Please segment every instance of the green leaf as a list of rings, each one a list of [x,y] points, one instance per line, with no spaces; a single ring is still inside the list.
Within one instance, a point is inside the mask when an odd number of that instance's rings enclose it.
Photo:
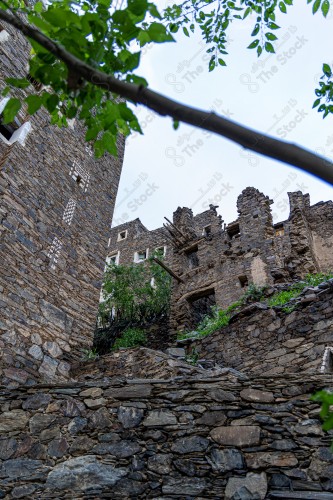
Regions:
[[[59,102],[59,97],[55,94],[51,94],[51,95],[47,97],[45,101],[45,105],[49,112],[51,113],[56,109]]]
[[[275,51],[273,45],[269,42],[265,42],[265,50],[270,53],[275,53]]]
[[[28,114],[31,115],[35,114],[40,108],[43,104],[43,98],[40,96],[34,95],[30,95],[26,97],[25,101],[28,105]]]
[[[321,5],[321,9],[324,16],[326,18],[330,8],[330,4],[329,0],[324,0],[322,4]]]
[[[280,10],[282,13],[286,13],[287,11],[286,5],[281,1],[280,3],[279,1],[279,6]]]
[[[34,7],[34,11],[40,13],[44,10],[44,6],[42,2],[40,1],[39,1],[35,3]]]
[[[224,66],[226,66],[226,64],[224,60],[220,58],[218,60],[219,65]]]
[[[260,25],[258,24],[256,24],[254,29],[251,34],[251,36],[256,36],[258,33],[260,29]]]
[[[259,39],[257,39],[253,41],[247,48],[252,49],[257,47],[259,43]]]
[[[269,22],[267,25],[269,29],[273,29],[273,30],[281,28],[277,25],[277,24],[273,22]]]
[[[30,82],[25,78],[16,79],[14,78],[7,78],[6,81],[6,83],[10,84],[10,85],[15,87],[24,89],[28,87],[30,84]]]
[[[188,37],[189,37],[189,33],[187,28],[185,27],[183,27],[183,33]]]
[[[332,72],[330,66],[327,64],[323,64],[323,68],[322,68],[324,73],[327,77],[331,77],[332,76]]]
[[[315,0],[314,5],[313,3],[313,7],[312,9],[314,15],[318,10],[320,6],[321,2],[321,0]]]
[[[257,48],[257,55],[259,58],[262,53],[262,48],[263,47],[259,46]]]
[[[277,40],[277,36],[272,33],[266,33],[265,35],[268,40],[272,41]]]
[[[174,130],[177,130],[179,127],[179,121],[174,119],[173,120],[173,126]]]
[[[160,43],[168,41],[174,41],[173,37],[168,33],[166,27],[163,25],[159,23],[153,22],[149,27],[147,31],[148,34],[151,40],[157,43]]]
[[[2,113],[3,117],[3,121],[5,124],[13,122],[15,117],[20,109],[21,109],[21,103],[19,99],[15,98],[10,98],[5,107]]]
[[[319,98],[315,100],[312,107],[313,108],[317,107],[320,103],[321,99]]]
[[[208,68],[209,66],[209,72],[213,71],[215,69],[216,65],[215,60],[215,56],[212,56],[209,62]]]

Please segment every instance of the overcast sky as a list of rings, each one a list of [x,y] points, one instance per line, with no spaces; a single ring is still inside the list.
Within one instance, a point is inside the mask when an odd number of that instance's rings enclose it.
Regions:
[[[176,43],[145,46],[139,73],[148,80],[150,88],[178,101],[205,110],[212,110],[239,123],[281,139],[298,144],[329,158],[333,158],[333,115],[325,119],[311,107],[315,98],[314,90],[322,73],[322,63],[333,64],[333,8],[326,21],[319,12],[314,16],[309,5],[304,0],[288,10],[288,15],[281,14],[276,18],[281,29],[275,32],[279,37],[276,54],[265,55],[258,59],[255,52],[245,48],[252,40],[250,36],[254,23],[252,18],[232,25],[226,58],[227,66],[208,73],[206,47],[199,37],[187,38],[180,33]],[[169,219],[178,206],[190,206],[195,214],[203,212],[211,202],[219,206],[218,210],[227,224],[237,218],[236,200],[242,190],[248,186],[256,187],[274,200],[272,208],[275,223],[288,218],[289,208],[287,192],[299,190],[310,194],[311,204],[333,198],[332,187],[296,169],[247,151],[220,136],[182,124],[177,131],[173,130],[171,119],[161,117],[143,107],[136,107],[144,136],[134,135],[127,139],[125,158],[113,222],[113,227],[138,217],[150,230],[162,226],[166,215]],[[165,0],[158,5],[166,5]]]

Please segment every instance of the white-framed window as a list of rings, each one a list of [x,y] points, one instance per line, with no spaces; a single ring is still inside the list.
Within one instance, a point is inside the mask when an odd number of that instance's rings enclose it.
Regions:
[[[8,40],[10,36],[9,34],[1,24],[0,25],[0,43],[8,41]]]
[[[119,265],[120,254],[119,250],[117,253],[107,256],[106,260],[106,264],[105,268],[106,270],[107,265],[113,264],[115,265]]]
[[[76,160],[74,160],[72,166],[70,170],[70,174],[72,178],[84,191],[85,192],[87,191],[90,179],[90,175],[88,171]]]
[[[202,233],[203,236],[207,237],[211,236],[212,232],[212,230],[211,225],[208,225],[204,227]]]
[[[117,242],[122,241],[126,239],[128,235],[128,230],[124,230],[119,232],[117,238]]]
[[[58,261],[63,243],[56,236],[53,240],[53,241],[49,250],[48,254],[47,254],[50,259],[50,265],[51,269],[55,269],[57,262]]]
[[[167,248],[166,246],[160,246],[162,247],[157,247],[154,252],[157,258],[160,254],[160,256],[165,257]]]
[[[145,261],[148,257],[149,253],[149,249],[147,249],[142,251],[136,252],[134,254],[134,261],[135,263],[139,263]]]
[[[74,214],[74,213],[76,206],[76,200],[72,198],[70,198],[65,209],[63,216],[63,220],[64,220],[66,224],[70,225],[72,221]]]
[[[320,370],[323,373],[333,373],[333,346],[329,346],[325,348],[325,349]]]
[[[17,142],[24,146],[27,136],[31,129],[31,125],[29,121],[22,124],[16,116],[14,121],[8,124],[2,123],[2,113],[6,105],[10,98],[7,97],[0,100],[0,139],[8,145],[11,145]]]

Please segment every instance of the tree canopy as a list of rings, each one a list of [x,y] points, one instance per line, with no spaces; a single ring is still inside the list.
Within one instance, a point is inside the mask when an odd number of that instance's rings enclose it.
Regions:
[[[26,90],[25,102],[31,115],[44,106],[50,114],[52,122],[61,126],[66,125],[68,119],[79,118],[86,127],[86,141],[92,141],[97,156],[101,156],[105,151],[117,155],[116,140],[118,134],[128,135],[133,131],[141,133],[140,124],[128,102],[141,103],[160,114],[173,117],[175,129],[182,122],[214,132],[236,142],[246,148],[293,165],[333,183],[333,164],[326,159],[297,146],[249,129],[214,113],[202,111],[179,103],[150,90],[147,81],[139,75],[141,52],[147,44],[174,42],[173,34],[179,30],[183,30],[185,37],[198,30],[207,46],[209,72],[227,64],[226,40],[229,27],[233,22],[240,22],[248,17],[254,22],[248,49],[257,51],[259,57],[265,52],[274,52],[279,30],[277,14],[286,14],[293,0],[234,0],[187,0],[169,7],[160,13],[155,5],[147,0],[129,0],[125,6],[108,0],[59,0],[47,3],[16,0],[0,1],[0,19],[18,30],[29,39],[32,49],[29,65],[29,78],[9,78],[4,94],[11,94],[14,87]],[[322,78],[316,91],[317,98],[313,104],[324,117],[333,112],[333,87],[331,67],[324,62]],[[3,113],[3,120],[11,122],[23,103],[16,97],[11,97]],[[329,0],[308,0],[314,14],[320,12],[326,17],[330,7]],[[43,84],[43,89],[37,92],[30,85],[31,78]]]

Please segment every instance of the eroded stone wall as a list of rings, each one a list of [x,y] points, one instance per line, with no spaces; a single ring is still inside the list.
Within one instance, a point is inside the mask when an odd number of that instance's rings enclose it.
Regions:
[[[268,308],[264,303],[255,303],[247,307],[232,317],[229,325],[201,340],[189,342],[188,353],[195,349],[198,353],[199,357],[216,362],[221,366],[229,366],[247,373],[271,375],[293,373],[315,372],[320,373],[323,361],[325,349],[333,346],[333,282],[331,281],[318,287],[305,289],[298,300],[296,309],[288,314],[280,308]]]
[[[147,379],[96,379],[92,382],[61,385],[41,385],[35,388],[1,389],[0,444],[0,493],[3,498],[179,498],[269,499],[274,498],[331,500],[333,495],[333,456],[329,449],[332,436],[323,432],[318,416],[319,405],[308,400],[312,392],[331,385],[333,378],[321,375],[293,375],[252,379],[240,374],[230,372],[215,378],[183,377],[169,380]]]
[[[99,160],[95,159],[91,146],[84,141],[85,132],[78,122],[72,123],[70,127],[61,129],[50,125],[48,115],[42,110],[35,115],[18,118],[30,121],[31,128],[24,145],[16,142],[10,148],[0,139],[0,182],[1,204],[0,208],[1,232],[0,258],[1,262],[0,290],[1,294],[0,307],[0,338],[1,360],[0,376],[5,384],[15,382],[31,384],[35,380],[45,377],[51,379],[68,377],[71,361],[82,355],[81,349],[91,347],[107,246],[108,235],[121,171],[125,140],[119,138],[118,145],[119,156],[115,159],[106,154]],[[0,42],[0,68],[1,78],[25,76],[30,47],[24,38],[12,29],[8,28],[10,35],[7,41]],[[2,78],[0,85],[1,90],[6,85]]]

